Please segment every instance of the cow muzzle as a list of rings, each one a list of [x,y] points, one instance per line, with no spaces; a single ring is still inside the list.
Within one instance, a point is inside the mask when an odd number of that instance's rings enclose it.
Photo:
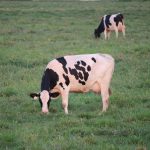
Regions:
[[[49,110],[46,108],[42,108],[42,113],[47,114],[49,113]]]

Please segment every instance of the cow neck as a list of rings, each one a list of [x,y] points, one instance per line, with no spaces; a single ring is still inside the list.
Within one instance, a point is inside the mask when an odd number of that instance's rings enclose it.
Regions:
[[[58,81],[59,78],[57,74],[54,70],[47,68],[44,73],[42,78],[41,87],[41,91],[45,90],[49,91],[53,89],[56,85]]]
[[[104,32],[104,19],[102,18],[101,22],[97,29],[99,33],[100,31],[100,33]]]

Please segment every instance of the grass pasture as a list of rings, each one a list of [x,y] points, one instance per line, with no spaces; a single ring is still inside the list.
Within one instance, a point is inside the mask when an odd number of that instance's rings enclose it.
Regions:
[[[112,0],[87,2],[75,1],[38,1],[0,1],[0,150],[7,150],[82,150],[146,150],[150,149],[150,25],[150,20],[149,16],[150,12],[150,1],[110,1]],[[112,95],[110,98],[110,106],[108,110],[105,114],[99,115],[102,105],[100,96],[92,93],[80,94],[70,94],[69,101],[69,115],[65,115],[61,107],[61,99],[51,102],[50,109],[50,113],[47,115],[40,114],[40,106],[38,102],[33,102],[29,96],[30,92],[39,91],[42,74],[47,63],[54,58],[65,55],[89,53],[100,53],[98,52],[111,54],[115,58],[116,64],[111,86],[112,90]],[[125,15],[126,33],[126,39],[120,34],[117,40],[114,33],[112,33],[110,40],[106,41],[102,38],[97,40],[93,38],[93,31],[98,25],[100,19],[103,14],[121,12]]]

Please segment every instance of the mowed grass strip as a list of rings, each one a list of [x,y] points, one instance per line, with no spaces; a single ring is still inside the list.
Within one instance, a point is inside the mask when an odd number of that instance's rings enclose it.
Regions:
[[[150,35],[149,17],[150,11],[150,1],[126,1],[122,0],[117,2],[107,1],[86,2],[76,1],[21,1],[0,1],[0,85],[0,149],[21,149],[44,150],[68,150],[72,149],[79,150],[83,149],[88,150],[94,149],[107,150],[126,150],[131,149],[142,150],[146,150],[150,149],[150,89]],[[69,96],[69,115],[65,115],[61,107],[61,97],[56,100],[52,101],[50,107],[50,112],[47,116],[40,113],[41,109],[39,103],[31,100],[28,93],[39,91],[41,79],[44,69],[48,62],[54,58],[65,55],[78,54],[83,54],[86,53],[107,53],[112,55],[115,59],[116,64],[111,86],[112,92],[110,99],[110,107],[106,113],[101,114],[102,104],[100,96],[93,93],[75,94],[71,93]],[[116,39],[114,33],[112,33],[109,41],[105,41],[103,35],[101,39],[94,39],[93,33],[103,15],[118,12],[123,13],[125,18],[126,32],[126,39],[119,32],[119,39]]]

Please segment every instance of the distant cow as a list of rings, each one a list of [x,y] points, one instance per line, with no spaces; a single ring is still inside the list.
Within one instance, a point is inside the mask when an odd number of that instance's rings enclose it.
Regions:
[[[116,35],[116,38],[118,38],[118,31],[123,33],[124,38],[125,36],[125,31],[124,18],[122,14],[120,13],[116,14],[108,15],[104,15],[101,20],[100,24],[97,29],[96,28],[94,32],[95,38],[99,38],[101,33],[104,32],[105,39],[109,38],[107,39],[109,39],[111,31],[115,31]]]
[[[42,108],[42,112],[47,113],[49,108],[49,104],[51,100],[52,99],[57,98],[60,94],[62,98],[62,105],[66,114],[68,114],[68,100],[69,92],[78,92],[82,93],[90,91],[92,91],[96,93],[101,93],[103,105],[103,110],[104,112],[108,108],[109,102],[110,89],[109,88],[112,76],[114,69],[114,60],[111,55],[103,54],[88,54],[84,55],[78,55],[66,56],[55,59],[49,62],[46,68],[42,79],[41,86],[41,92],[39,93],[31,93],[30,96],[35,99],[39,98],[39,102],[40,102]]]

